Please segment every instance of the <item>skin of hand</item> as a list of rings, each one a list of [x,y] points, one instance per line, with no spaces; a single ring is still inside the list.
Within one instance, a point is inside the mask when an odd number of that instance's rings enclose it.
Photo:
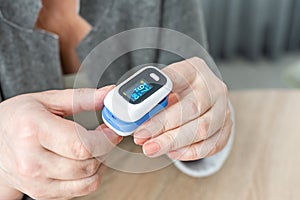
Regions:
[[[49,91],[38,93],[25,94],[8,99],[0,104],[0,193],[1,199],[20,199],[24,193],[35,199],[68,199],[77,196],[85,195],[96,190],[100,183],[105,167],[101,161],[110,150],[123,139],[103,124],[94,130],[87,130],[76,122],[63,118],[67,116],[84,111],[96,111],[102,109],[104,97],[114,86],[108,86],[100,89],[82,89],[53,91]]]
[[[39,14],[35,27],[58,35],[59,38],[60,56],[64,74],[74,73],[77,72],[80,66],[80,62],[75,50],[78,45],[83,38],[89,33],[91,29],[91,25],[85,20],[77,13],[77,9],[79,5],[77,0],[42,0],[42,7]]]
[[[213,155],[222,150],[226,145],[230,135],[233,122],[232,122],[230,109],[228,103],[228,92],[225,83],[215,76],[215,75],[201,58],[194,57],[183,61],[172,64],[162,70],[169,76],[173,83],[173,90],[169,97],[169,104],[167,108],[155,116],[137,129],[134,134],[134,140],[137,145],[142,145],[144,154],[149,157],[157,157],[166,153],[170,158],[185,161],[196,160]]]

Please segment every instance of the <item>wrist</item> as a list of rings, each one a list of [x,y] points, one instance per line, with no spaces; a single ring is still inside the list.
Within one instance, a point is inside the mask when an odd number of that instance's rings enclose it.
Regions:
[[[91,28],[90,24],[87,23],[83,18],[78,15],[74,15],[73,18],[68,21],[68,26],[69,28],[65,30],[60,33],[60,40],[59,38],[60,48],[61,60],[64,74],[75,73],[79,70],[80,65],[80,61],[78,57],[76,52],[76,48],[85,36],[90,32]]]
[[[59,36],[59,43],[61,60],[63,71],[65,74],[77,72],[80,66],[80,62],[77,55],[75,50],[81,41],[90,31],[92,27],[89,23],[78,14],[76,9],[77,5],[76,1],[71,0],[65,1],[56,0],[52,2],[43,1],[43,6],[40,11],[39,16],[36,22],[36,28],[42,29],[49,32],[53,33]]]

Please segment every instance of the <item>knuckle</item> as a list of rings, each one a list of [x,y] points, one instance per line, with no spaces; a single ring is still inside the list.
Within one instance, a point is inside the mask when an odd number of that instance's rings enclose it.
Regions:
[[[221,88],[225,90],[225,91],[229,91],[228,90],[227,84],[223,81],[220,80],[220,84]]]
[[[224,126],[229,127],[227,128],[231,128],[233,125],[233,120],[231,110],[228,108],[227,108],[225,116],[225,122]]]
[[[85,108],[85,104],[84,104],[79,100],[81,99],[87,95],[86,89],[82,88],[80,88],[73,91],[73,108],[77,110],[86,110]]]
[[[36,178],[41,176],[41,165],[35,162],[31,162],[25,158],[23,159],[21,159],[17,164],[17,170],[20,175],[26,177],[32,178]]]
[[[80,196],[89,194],[97,190],[100,185],[100,177],[97,175],[96,174],[93,178],[93,179],[91,182],[90,180],[86,182],[86,183],[78,188],[77,187],[74,193],[73,196],[77,196],[80,195]]]
[[[73,193],[72,191],[72,196],[80,196],[87,195],[92,192],[89,191],[89,186],[87,185],[80,188],[77,188],[76,190],[74,189]]]
[[[211,156],[219,152],[220,150],[221,152],[220,146],[217,144],[216,144],[212,147],[211,148],[211,149],[207,155],[207,156]]]
[[[80,88],[75,90],[74,90],[73,94],[74,96],[74,100],[76,100],[76,98],[82,99],[80,98],[83,97],[87,95],[87,90],[84,88]]]
[[[72,153],[74,157],[81,160],[85,160],[91,157],[91,153],[90,152],[87,148],[83,142],[79,141],[75,141],[72,146],[71,149]]]
[[[204,63],[205,61],[201,58],[196,56],[191,58],[190,59],[190,60],[195,62],[198,63]]]
[[[231,119],[231,113],[232,115],[231,110],[227,105],[227,108],[226,113],[227,117]]]
[[[209,154],[212,155],[213,155],[221,151],[225,146],[227,142],[227,139],[223,140],[225,139],[222,140],[217,142],[212,149]]]
[[[90,161],[88,165],[83,168],[83,171],[85,175],[90,176],[96,173],[99,167],[100,163],[97,159],[92,159],[94,160]]]
[[[19,130],[18,130],[20,134],[19,135],[23,138],[29,138],[34,136],[35,135],[35,131],[37,128],[37,126],[33,119],[29,116],[28,116],[21,118],[19,122]]]
[[[207,66],[205,61],[201,58],[197,57],[193,57],[188,60],[193,63],[193,66],[194,64],[197,68],[202,67],[206,67]],[[197,69],[194,70],[199,71]]]
[[[229,121],[228,127],[225,133],[225,138],[226,136],[225,140],[225,143],[227,143],[231,135],[233,128],[233,122],[234,121],[230,120]]]
[[[59,90],[50,90],[41,92],[33,94],[37,96],[40,98],[46,98],[44,97],[48,98],[47,97],[49,98],[50,97],[54,97],[58,94],[57,93],[62,92]]]
[[[156,130],[158,131],[151,133],[153,134],[152,137],[156,135],[160,132],[164,132],[168,129],[166,128],[171,126],[170,122],[167,118],[166,116],[162,116],[162,115],[165,111],[163,111],[161,115],[154,119],[153,122],[157,128]]]
[[[89,186],[89,190],[88,188],[89,192],[94,192],[99,188],[100,184],[100,182],[101,182],[99,178],[95,179]]]
[[[228,92],[228,88],[225,82],[220,80],[219,83],[219,88],[218,86],[219,90],[219,93],[225,95],[225,96],[227,99],[229,95]]]
[[[200,115],[201,111],[200,104],[196,98],[189,98],[186,100],[186,104],[182,106],[183,112],[187,109],[184,108],[189,108],[189,112],[187,113],[190,119],[191,117],[192,119]]]
[[[167,142],[169,149],[173,150],[177,145],[176,146],[177,143],[175,137],[177,137],[171,134],[167,133],[168,134],[165,134]]]
[[[201,157],[199,149],[195,146],[191,146],[190,150],[191,152],[190,160],[194,160],[202,158]]]
[[[84,95],[86,91],[87,90],[83,88],[79,88],[74,91],[77,93],[79,94],[77,95]]]
[[[197,140],[200,141],[208,138],[209,136],[209,130],[210,124],[208,120],[200,120],[202,121],[198,122],[198,125],[196,133],[197,135]]]
[[[229,127],[224,129],[219,133],[220,135],[220,139],[215,143],[214,147],[210,153],[210,155],[216,154],[217,153],[224,149],[229,139],[231,132],[231,127]]]

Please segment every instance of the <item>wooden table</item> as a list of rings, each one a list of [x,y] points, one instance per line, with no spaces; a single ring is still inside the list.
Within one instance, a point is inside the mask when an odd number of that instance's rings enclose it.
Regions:
[[[233,92],[230,94],[236,113],[236,136],[232,152],[221,171],[210,177],[202,179],[197,179],[189,177],[181,173],[172,165],[161,170],[154,172],[140,175],[123,173],[110,169],[108,169],[102,181],[102,183],[98,191],[88,196],[77,199],[84,200],[100,199],[107,200],[129,200],[141,199],[145,200],[168,199],[192,199],[199,200],[203,199],[212,200],[246,200],[258,199],[267,200],[287,200],[300,199],[300,91],[245,91],[243,92]]]

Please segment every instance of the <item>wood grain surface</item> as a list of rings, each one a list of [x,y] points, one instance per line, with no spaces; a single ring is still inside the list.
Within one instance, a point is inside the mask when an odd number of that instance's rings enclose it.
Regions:
[[[186,199],[199,200],[203,199],[212,200],[260,200],[296,200],[300,199],[300,91],[292,90],[268,90],[264,91],[242,91],[233,92],[230,94],[236,113],[236,136],[231,154],[224,166],[219,172],[214,175],[207,178],[199,179],[189,177],[180,172],[172,165],[158,171],[144,174],[131,174],[119,172],[112,169],[107,170],[98,191],[85,197],[77,198],[77,200],[90,200],[94,199],[113,200],[129,200],[141,199],[146,200],[167,199],[178,200]],[[133,148],[137,148],[130,139],[126,139],[122,145],[127,145]]]

